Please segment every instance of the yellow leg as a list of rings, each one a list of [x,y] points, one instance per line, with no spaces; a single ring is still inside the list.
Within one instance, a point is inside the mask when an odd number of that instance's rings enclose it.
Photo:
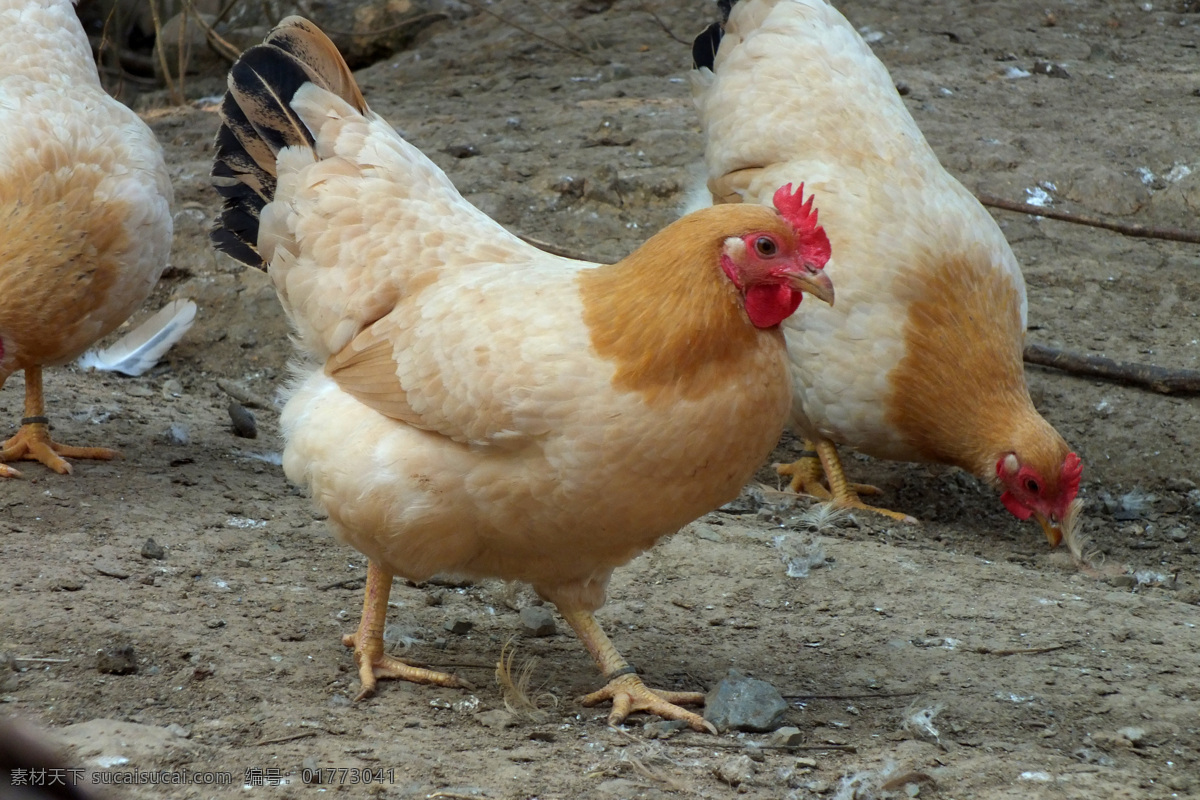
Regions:
[[[25,368],[25,413],[18,433],[0,445],[0,462],[20,460],[36,460],[60,474],[69,474],[72,470],[70,464],[62,457],[110,460],[118,455],[116,451],[106,448],[86,448],[67,446],[52,441],[49,432],[48,421],[44,415],[44,400],[41,366],[33,366]],[[13,468],[0,464],[0,477],[18,477],[21,473]]]
[[[393,576],[372,560],[368,563],[362,618],[357,632],[343,636],[342,644],[353,649],[355,660],[358,666],[362,689],[355,699],[361,700],[374,694],[377,678],[398,679],[453,688],[473,688],[470,684],[456,676],[413,666],[402,660],[384,653],[383,632],[386,620],[387,606]]]
[[[590,652],[608,683],[604,688],[583,698],[583,705],[590,707],[610,700],[613,706],[607,722],[611,725],[619,725],[632,713],[639,711],[655,714],[666,719],[684,720],[693,729],[702,732],[717,733],[716,728],[700,716],[681,708],[680,704],[699,705],[704,704],[704,694],[697,692],[675,692],[652,690],[646,686],[616,649],[589,611],[570,610],[559,608],[560,612]]]
[[[866,504],[860,499],[859,494],[874,495],[882,493],[877,487],[847,482],[834,442],[821,438],[814,443],[805,440],[805,448],[815,452],[815,457],[809,456],[802,458],[790,465],[776,465],[777,472],[782,475],[791,475],[793,479],[790,487],[793,491],[805,493],[829,502],[836,508],[857,509],[877,513],[906,523],[916,523],[916,519],[903,513]],[[828,483],[828,490],[820,484],[820,474],[823,469]]]

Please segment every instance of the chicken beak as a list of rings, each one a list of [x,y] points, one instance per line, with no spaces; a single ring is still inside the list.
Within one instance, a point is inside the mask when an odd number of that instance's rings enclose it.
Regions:
[[[822,269],[814,269],[805,265],[805,272],[789,274],[789,281],[792,288],[809,294],[833,306],[834,302],[834,289],[832,281]]]
[[[1053,515],[1048,518],[1042,514],[1035,512],[1034,516],[1043,529],[1051,548],[1057,548],[1063,539],[1063,531],[1061,522]]]

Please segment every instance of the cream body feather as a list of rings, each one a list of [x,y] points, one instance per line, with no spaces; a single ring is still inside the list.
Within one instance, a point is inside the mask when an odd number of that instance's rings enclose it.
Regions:
[[[171,185],[160,147],[148,127],[132,111],[106,94],[100,84],[88,42],[70,0],[0,0],[0,239],[0,384],[11,373],[27,366],[63,363],[77,357],[91,344],[120,325],[147,297],[167,262],[171,241]]]
[[[1015,303],[993,306],[995,319],[967,321],[964,327],[993,323],[1023,331],[1026,319],[1025,286],[1015,258],[994,220],[964,187],[943,169],[901,100],[886,69],[839,11],[819,0],[740,0],[734,6],[712,68],[693,73],[694,92],[706,139],[707,181],[716,202],[770,202],[775,186],[802,180],[815,197],[834,253],[826,268],[838,291],[833,307],[815,304],[784,322],[794,386],[793,424],[805,435],[833,440],[874,456],[903,460],[928,459],[896,425],[895,371],[905,354],[910,305],[933,290],[928,281],[943,265],[959,271],[964,282],[974,281],[978,273],[995,275],[1014,292]],[[930,376],[945,368],[948,392],[965,379],[957,365],[926,364]]]

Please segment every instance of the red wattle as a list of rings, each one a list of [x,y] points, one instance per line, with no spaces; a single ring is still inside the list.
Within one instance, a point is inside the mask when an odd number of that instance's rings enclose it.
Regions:
[[[1034,510],[1024,505],[1010,492],[1006,491],[1000,497],[1001,501],[1008,510],[1021,521],[1026,521],[1033,515]]]
[[[803,293],[785,285],[776,285],[758,284],[747,288],[745,296],[745,307],[751,321],[757,328],[768,328],[778,325],[797,309],[802,299]]]

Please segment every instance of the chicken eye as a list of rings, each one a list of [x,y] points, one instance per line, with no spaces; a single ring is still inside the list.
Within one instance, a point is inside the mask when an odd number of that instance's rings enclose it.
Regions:
[[[1036,494],[1040,492],[1040,486],[1038,482],[1031,478],[1025,480],[1025,488],[1031,493]]]
[[[755,244],[755,248],[758,254],[763,257],[770,257],[775,255],[778,251],[778,247],[776,243],[773,239],[764,236],[756,239]]]

